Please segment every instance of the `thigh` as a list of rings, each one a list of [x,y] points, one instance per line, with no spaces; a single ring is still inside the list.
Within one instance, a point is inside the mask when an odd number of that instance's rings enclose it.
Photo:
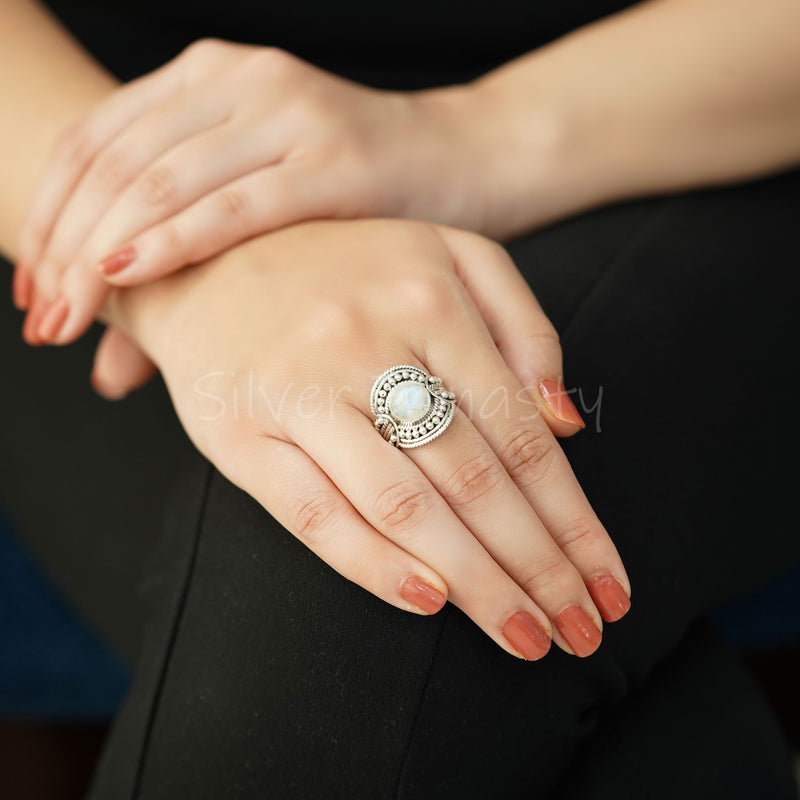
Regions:
[[[787,382],[774,379],[796,368],[786,357],[787,312],[797,287],[789,262],[797,175],[748,186],[609,209],[558,226],[515,244],[511,251],[563,335],[568,384],[581,387],[590,404],[604,391],[588,430],[566,443],[573,466],[626,560],[633,584],[634,608],[622,622],[608,626],[601,650],[582,661],[556,650],[539,663],[525,663],[506,656],[453,605],[429,619],[405,614],[343,579],[298,543],[253,501],[214,472],[198,480],[172,518],[169,542],[184,544],[165,557],[162,574],[175,575],[175,590],[153,630],[150,648],[95,783],[93,798],[405,797],[543,796],[557,788],[582,739],[596,727],[600,710],[623,700],[677,650],[695,620],[711,606],[748,589],[800,553],[800,544],[791,530],[786,460],[774,443],[778,420],[788,405]],[[754,738],[754,752],[768,745]]]

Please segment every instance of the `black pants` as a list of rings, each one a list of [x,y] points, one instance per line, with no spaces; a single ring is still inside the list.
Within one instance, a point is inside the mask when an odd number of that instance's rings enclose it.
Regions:
[[[599,652],[583,661],[554,650],[539,663],[524,663],[505,654],[453,605],[429,619],[399,611],[347,581],[303,547],[249,497],[226,481],[186,443],[160,383],[117,405],[100,401],[89,390],[90,339],[63,350],[24,348],[18,337],[19,314],[2,311],[4,376],[0,503],[73,601],[136,667],[136,680],[114,729],[95,782],[92,800],[280,798],[654,798],[795,798],[788,754],[769,712],[744,669],[702,620],[708,610],[753,588],[800,557],[800,539],[795,518],[798,373],[797,338],[800,172],[744,186],[620,206],[580,217],[514,243],[510,250],[563,337],[568,386],[580,387],[588,428],[564,444],[578,477],[623,555],[633,586],[633,609],[623,621],[608,626]]]

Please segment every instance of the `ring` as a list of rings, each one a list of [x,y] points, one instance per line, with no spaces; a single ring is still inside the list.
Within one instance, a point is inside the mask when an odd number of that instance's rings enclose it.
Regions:
[[[442,387],[440,378],[431,376],[421,368],[407,365],[399,365],[388,369],[376,379],[370,394],[370,406],[374,419],[374,424],[385,440],[396,447],[403,448],[417,447],[428,443],[440,436],[450,424],[455,414],[455,395]]]

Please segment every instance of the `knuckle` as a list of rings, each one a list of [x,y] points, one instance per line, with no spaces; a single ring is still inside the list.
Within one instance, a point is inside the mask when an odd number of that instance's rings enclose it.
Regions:
[[[556,540],[561,548],[575,553],[591,550],[601,541],[603,533],[598,521],[585,516],[581,516],[568,522],[563,527]]]
[[[396,306],[403,309],[403,313],[410,313],[419,319],[426,321],[449,317],[453,311],[456,300],[452,281],[445,274],[431,273],[422,275],[399,277],[395,279],[391,294],[396,300]]]
[[[562,557],[557,556],[544,559],[534,565],[520,583],[521,587],[531,598],[545,587],[552,587],[553,585],[566,586],[571,580],[571,569],[569,563]]]
[[[560,336],[550,321],[547,317],[542,316],[539,322],[541,326],[538,330],[528,335],[529,340],[538,342],[543,341],[548,344],[551,348],[560,351],[561,347]]]
[[[418,481],[408,479],[392,484],[381,492],[376,499],[374,506],[376,516],[380,525],[390,530],[405,530],[415,527],[427,516],[433,506],[433,500],[427,487]]]
[[[320,544],[326,537],[330,530],[339,510],[339,505],[334,497],[325,493],[317,493],[296,498],[292,516],[295,531],[298,538],[308,544]]]
[[[481,455],[470,458],[460,464],[445,485],[445,494],[451,504],[459,506],[471,505],[485,498],[490,498],[500,486],[505,475],[505,471],[500,463],[495,459]]]
[[[37,286],[46,287],[52,287],[60,278],[67,269],[69,265],[69,261],[60,255],[60,249],[54,247],[49,249],[42,262],[36,276]]]
[[[59,136],[56,141],[54,152],[57,159],[72,162],[85,163],[91,156],[94,149],[94,144],[89,127],[84,119],[68,126]]]
[[[189,88],[218,74],[220,69],[224,68],[226,60],[236,46],[219,39],[209,37],[197,40],[186,47],[181,55],[182,69],[180,81],[184,88]]]
[[[42,265],[42,269],[37,273],[35,281],[36,291],[45,298],[51,300],[55,298],[61,288],[62,278],[65,268],[54,261],[50,260]]]
[[[155,206],[162,205],[168,205],[176,199],[178,188],[177,177],[173,169],[165,164],[161,164],[149,169],[141,178],[138,188],[141,198],[146,204]]]
[[[256,49],[246,62],[257,71],[266,70],[269,74],[273,76],[277,73],[281,74],[285,71],[293,68],[299,63],[298,59],[287,51],[278,47],[269,46]]]
[[[158,225],[154,230],[152,235],[156,241],[153,242],[153,249],[158,252],[178,254],[186,251],[184,239],[177,225],[172,221],[168,220]]]
[[[303,325],[304,338],[315,344],[322,344],[328,349],[350,351],[367,340],[369,328],[363,309],[355,299],[341,295],[336,296],[322,295],[311,300],[304,313]]]
[[[253,215],[252,210],[252,203],[248,194],[244,190],[228,188],[221,191],[218,198],[219,206],[224,219],[238,226],[244,227],[248,227]]]
[[[554,441],[548,431],[544,427],[532,426],[525,426],[514,431],[503,449],[507,471],[519,486],[524,487],[540,481],[549,470],[552,464],[554,453]]]
[[[94,183],[110,193],[116,191],[126,184],[129,177],[130,159],[124,152],[116,148],[111,148],[98,156],[91,170],[91,178]]]
[[[223,49],[225,44],[222,40],[212,37],[204,37],[193,42],[184,49],[183,54],[186,58],[194,60],[203,60],[216,55]]]
[[[32,216],[26,222],[20,233],[19,240],[21,255],[31,261],[39,256],[33,257],[27,254],[35,253],[39,254],[46,244],[50,230],[50,226],[40,218],[40,215]]]

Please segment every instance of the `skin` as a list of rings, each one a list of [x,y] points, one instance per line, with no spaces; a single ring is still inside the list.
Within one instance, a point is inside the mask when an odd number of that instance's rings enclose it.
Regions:
[[[198,42],[165,67],[121,89],[67,131],[45,171],[20,234],[20,259],[31,270],[40,303],[26,330],[28,341],[70,342],[87,328],[109,291],[98,263],[123,247],[133,248],[133,263],[106,281],[129,286],[212,256],[253,235],[306,219],[377,216],[426,219],[503,238],[583,208],[630,196],[745,178],[790,164],[800,156],[800,6],[790,0],[771,0],[754,11],[746,1],[655,0],[582,30],[504,66],[471,84],[413,93],[375,91],[332,76],[280,50],[208,40]],[[604,81],[587,79],[585,63]],[[60,305],[43,324],[57,297]],[[671,48],[681,42],[680,58]]]
[[[193,270],[183,270],[167,280],[114,294],[113,316],[160,367],[184,427],[200,450],[232,481],[247,491],[303,542],[339,572],[393,605],[414,611],[398,592],[404,579],[416,574],[443,592],[508,653],[517,654],[501,632],[510,615],[526,610],[567,653],[573,650],[553,623],[565,609],[580,606],[600,631],[603,621],[585,584],[597,575],[611,574],[631,593],[617,550],[591,508],[545,420],[496,347],[492,333],[502,328],[503,318],[476,308],[459,275],[488,270],[515,295],[518,308],[547,335],[551,327],[503,249],[474,234],[405,221],[310,222],[254,239]],[[402,451],[388,446],[374,430],[368,400],[373,380],[389,364],[425,365],[435,375],[447,371],[455,377],[447,386],[460,397],[471,391],[475,402],[460,409],[445,436],[426,446]],[[497,409],[499,389],[509,405]],[[236,308],[236,325],[230,325],[230,307]],[[304,279],[297,281],[297,264],[302,263]]]
[[[268,232],[312,217],[407,216],[442,222],[501,238],[615,199],[747,178],[784,168],[800,159],[800,9],[788,0],[752,4],[743,0],[655,0],[587,27],[467,85],[408,95],[374,92],[329,76],[280,51],[204,41],[158,72],[121,90],[31,2],[6,0],[0,43],[16,72],[0,74],[0,94],[17,113],[0,134],[0,169],[11,191],[0,202],[0,247],[18,257],[13,290],[18,306],[28,308],[26,340],[65,343],[80,334],[96,313],[112,325],[98,351],[94,385],[117,397],[161,368],[184,424],[203,453],[339,571],[397,606],[397,582],[411,571],[440,588],[509,653],[501,628],[507,614],[524,608],[549,632],[559,611],[578,604],[600,625],[585,582],[607,571],[631,592],[617,555],[551,437],[576,430],[553,416],[533,387],[526,397],[539,412],[532,422],[472,419],[461,413],[446,437],[451,449],[430,445],[411,455],[387,448],[371,428],[363,404],[342,402],[335,417],[376,462],[392,458],[393,486],[355,486],[340,433],[331,420],[227,420],[210,430],[199,423],[195,382],[221,363],[238,374],[277,375],[294,353],[296,369],[265,390],[269,396],[296,376],[332,389],[342,375],[374,376],[390,363],[419,363],[447,377],[478,371],[478,391],[525,386],[562,374],[557,338],[506,256],[483,238],[415,223],[320,222]],[[187,152],[224,152],[233,143],[241,162],[212,162],[198,184],[188,180]],[[138,256],[130,269],[105,278],[96,264],[115,249],[132,243]],[[278,463],[316,493],[317,508],[304,509],[281,474],[265,474],[264,463]],[[296,321],[263,311],[277,296],[303,310]],[[401,299],[386,321],[385,286],[394,286]],[[396,487],[401,473],[420,490],[403,496]],[[217,89],[219,72],[235,79],[232,94]],[[252,103],[254,88],[279,100],[269,105]],[[515,449],[511,431],[523,431],[529,446]],[[508,524],[489,532],[486,520],[508,516]],[[223,252],[202,266],[152,280]],[[439,523],[433,538],[420,508]],[[331,370],[340,352],[348,353],[347,364]],[[275,341],[274,354],[252,342]],[[36,191],[31,178],[47,162]],[[230,324],[231,308],[247,325]],[[586,63],[603,82],[586,79]],[[270,447],[280,458],[262,458]],[[505,314],[518,301],[521,313]]]

